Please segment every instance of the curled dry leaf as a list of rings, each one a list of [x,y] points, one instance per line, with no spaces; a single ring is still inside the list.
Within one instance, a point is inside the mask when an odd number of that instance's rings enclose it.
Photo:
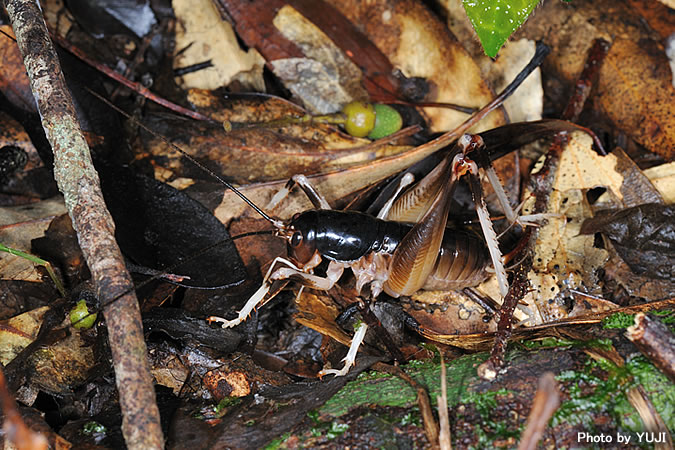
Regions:
[[[189,122],[182,118],[162,116],[148,119],[149,127],[161,133],[192,156],[218,168],[219,172],[237,183],[246,183],[286,179],[297,174],[311,174],[344,169],[370,161],[376,158],[394,155],[409,150],[410,146],[392,145],[351,137],[326,124],[295,125],[279,128],[255,127],[234,129],[230,132],[201,123]],[[145,150],[161,160],[169,159],[165,168],[171,172],[159,171],[155,175],[161,180],[166,181],[176,177],[189,177],[194,174],[193,166],[183,168],[180,154],[166,144],[164,140],[147,136]]]
[[[210,61],[212,66],[182,76],[176,79],[183,88],[215,89],[228,85],[234,81],[258,91],[264,91],[264,82],[262,78],[264,60],[256,50],[243,51],[240,47],[231,25],[223,19],[211,0],[173,0],[172,5],[177,19],[174,69],[184,68]]]

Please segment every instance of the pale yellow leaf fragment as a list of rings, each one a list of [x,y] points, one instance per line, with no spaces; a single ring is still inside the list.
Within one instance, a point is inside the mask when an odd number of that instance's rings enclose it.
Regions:
[[[240,82],[245,87],[264,92],[264,84],[262,73],[265,61],[254,48],[246,52],[240,48],[231,25],[223,20],[211,0],[172,0],[172,7],[177,18],[174,60],[174,69],[183,68],[210,61],[213,66],[175,78],[177,83],[186,89],[194,88],[211,90],[228,85],[235,80]]]
[[[48,311],[49,307],[44,306],[0,322],[0,362],[4,367],[10,362],[27,346],[34,341],[39,331],[44,314]]]
[[[675,162],[671,162],[647,169],[643,171],[644,175],[647,176],[654,186],[659,192],[663,198],[666,204],[671,204],[675,203]]]
[[[618,199],[622,201],[621,186],[624,178],[616,170],[617,159],[614,155],[600,156],[592,148],[592,138],[584,133],[573,133],[562,155],[557,176],[553,188],[558,191],[585,189],[590,189],[598,187],[606,187],[616,195]]]
[[[594,247],[594,235],[580,235],[579,231],[584,220],[593,216],[592,209],[585,194],[592,188],[605,188],[607,192],[603,199],[608,205],[621,206],[623,176],[616,171],[617,158],[613,155],[599,156],[592,148],[592,139],[584,133],[573,133],[562,154],[549,200],[547,213],[554,214],[539,230],[534,250],[533,267],[528,275],[533,290],[525,296],[524,301],[533,311],[528,325],[535,325],[567,317],[569,300],[576,291],[592,295],[601,294],[597,278],[597,269],[607,261],[609,255],[605,249]],[[533,209],[534,198],[523,207],[527,214]]]

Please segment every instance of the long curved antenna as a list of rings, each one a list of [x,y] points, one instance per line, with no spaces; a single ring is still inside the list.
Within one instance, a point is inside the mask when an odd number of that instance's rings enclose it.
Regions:
[[[233,192],[262,217],[269,222],[276,228],[282,230],[285,226],[283,222],[270,216],[250,200],[240,191],[227,181],[207,167],[167,138],[155,132],[101,95],[89,88],[85,86],[85,88],[88,92],[113,109],[124,116],[149,133],[158,138],[182,155],[196,166],[217,180]]]

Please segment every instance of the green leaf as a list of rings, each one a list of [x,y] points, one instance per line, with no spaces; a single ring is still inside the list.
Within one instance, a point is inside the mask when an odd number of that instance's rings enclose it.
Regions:
[[[494,58],[498,51],[508,38],[527,18],[540,0],[463,0],[463,6],[480,40],[487,55]]]

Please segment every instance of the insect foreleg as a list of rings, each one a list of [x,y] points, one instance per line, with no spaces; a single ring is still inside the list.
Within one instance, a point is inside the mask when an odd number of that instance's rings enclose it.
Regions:
[[[236,319],[230,320],[215,316],[211,316],[206,319],[210,322],[215,322],[222,323],[222,328],[228,328],[236,326],[247,319],[255,308],[262,304],[274,281],[288,280],[292,278],[303,286],[319,290],[328,290],[332,288],[342,275],[345,267],[340,263],[333,261],[329,264],[326,277],[322,277],[306,272],[299,268],[290,261],[278,256],[273,262],[264,279],[262,285],[249,299],[244,306],[239,312]],[[278,264],[285,264],[287,267],[276,268]],[[304,267],[307,270],[311,270],[314,265]]]
[[[342,264],[332,260],[327,270],[326,278],[305,272],[296,268],[287,267],[281,268],[276,271],[271,275],[270,280],[275,281],[289,279],[291,278],[306,287],[319,290],[326,291],[331,289],[343,274],[344,268]]]
[[[232,320],[228,320],[217,316],[209,316],[206,321],[222,323],[222,328],[230,328],[238,325],[249,317],[252,312],[263,300],[271,287],[270,278],[273,273],[274,268],[279,264],[285,264],[297,270],[300,270],[291,262],[281,257],[277,257],[273,261],[263,280],[261,287],[251,296],[244,306],[239,312],[237,318]]]

